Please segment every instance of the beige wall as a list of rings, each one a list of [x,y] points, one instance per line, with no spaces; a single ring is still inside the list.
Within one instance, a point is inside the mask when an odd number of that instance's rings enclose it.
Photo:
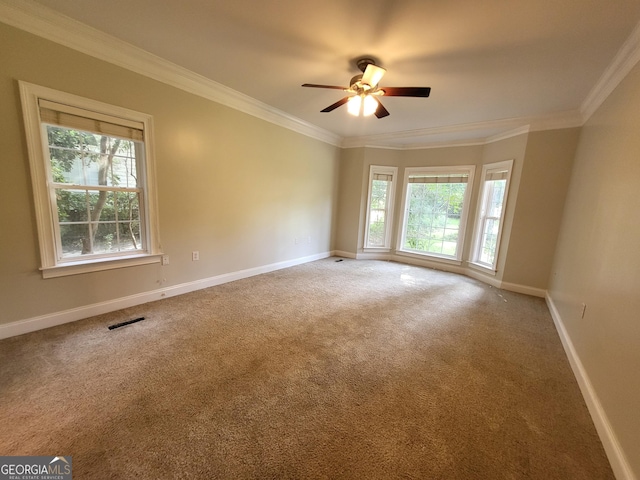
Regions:
[[[504,272],[501,278],[504,282],[527,286],[545,290],[547,287],[566,194],[580,128],[565,129],[530,133],[527,140],[524,161],[513,171],[512,186],[518,190],[517,203],[508,205],[507,217],[512,221],[509,238],[504,238],[507,249],[502,259]]]
[[[576,154],[554,262],[549,295],[556,307],[570,339],[616,436],[636,477],[640,478],[640,207],[639,187],[640,183],[640,64],[636,66],[583,127]],[[585,317],[581,318],[583,301],[586,305]]]
[[[339,186],[337,218],[336,222],[337,230],[335,237],[335,249],[339,252],[355,254],[358,243],[358,229],[352,227],[358,224],[360,215],[360,201],[362,194],[362,183],[364,159],[364,148],[354,148],[342,150],[339,174]]]
[[[0,324],[21,320],[198,280],[222,274],[332,251],[333,221],[336,207],[339,152],[337,148],[74,51],[0,23],[0,142],[2,153],[2,170],[0,196]],[[154,115],[156,159],[161,238],[164,252],[170,256],[170,265],[163,267],[157,264],[43,280],[38,270],[39,259],[32,193],[17,80],[22,80]],[[191,262],[192,250],[200,251],[200,262]]]

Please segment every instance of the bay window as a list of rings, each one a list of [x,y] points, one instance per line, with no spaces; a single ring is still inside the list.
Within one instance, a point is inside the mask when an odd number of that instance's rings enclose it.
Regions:
[[[405,177],[404,215],[398,250],[409,253],[439,257],[459,261],[461,257],[464,243],[464,233],[475,167],[471,166],[454,167],[406,168]]]

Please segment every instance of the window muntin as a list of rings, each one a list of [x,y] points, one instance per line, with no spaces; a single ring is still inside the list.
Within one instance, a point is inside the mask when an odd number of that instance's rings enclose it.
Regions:
[[[20,82],[20,87],[32,176],[43,276],[48,277],[157,262],[160,254],[155,193],[155,177],[152,158],[151,116],[31,84]]]
[[[460,260],[464,241],[464,231],[473,177],[474,167],[469,167],[436,167],[421,169],[407,169],[405,180],[405,203],[403,225],[400,244],[400,251]]]
[[[510,177],[513,161],[509,161],[485,165],[482,174],[483,178],[479,200],[472,258],[472,263],[495,271],[496,267],[502,230]]]
[[[369,185],[368,204],[366,222],[365,248],[381,248],[390,249],[391,228],[393,207],[393,200],[395,189],[395,184],[394,180],[397,174],[397,168],[393,167],[385,167],[371,166],[370,170]]]

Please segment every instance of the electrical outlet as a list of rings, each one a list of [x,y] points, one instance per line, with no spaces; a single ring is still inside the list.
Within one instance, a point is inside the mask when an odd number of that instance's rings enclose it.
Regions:
[[[162,265],[169,265],[169,255],[162,255]]]
[[[192,261],[199,261],[199,251],[193,251],[192,254]]]

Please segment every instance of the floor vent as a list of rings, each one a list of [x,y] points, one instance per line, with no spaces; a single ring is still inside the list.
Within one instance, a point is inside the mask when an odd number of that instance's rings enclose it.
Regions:
[[[128,325],[141,321],[145,319],[145,317],[141,317],[134,319],[120,323],[109,326],[108,329],[111,330]]]

